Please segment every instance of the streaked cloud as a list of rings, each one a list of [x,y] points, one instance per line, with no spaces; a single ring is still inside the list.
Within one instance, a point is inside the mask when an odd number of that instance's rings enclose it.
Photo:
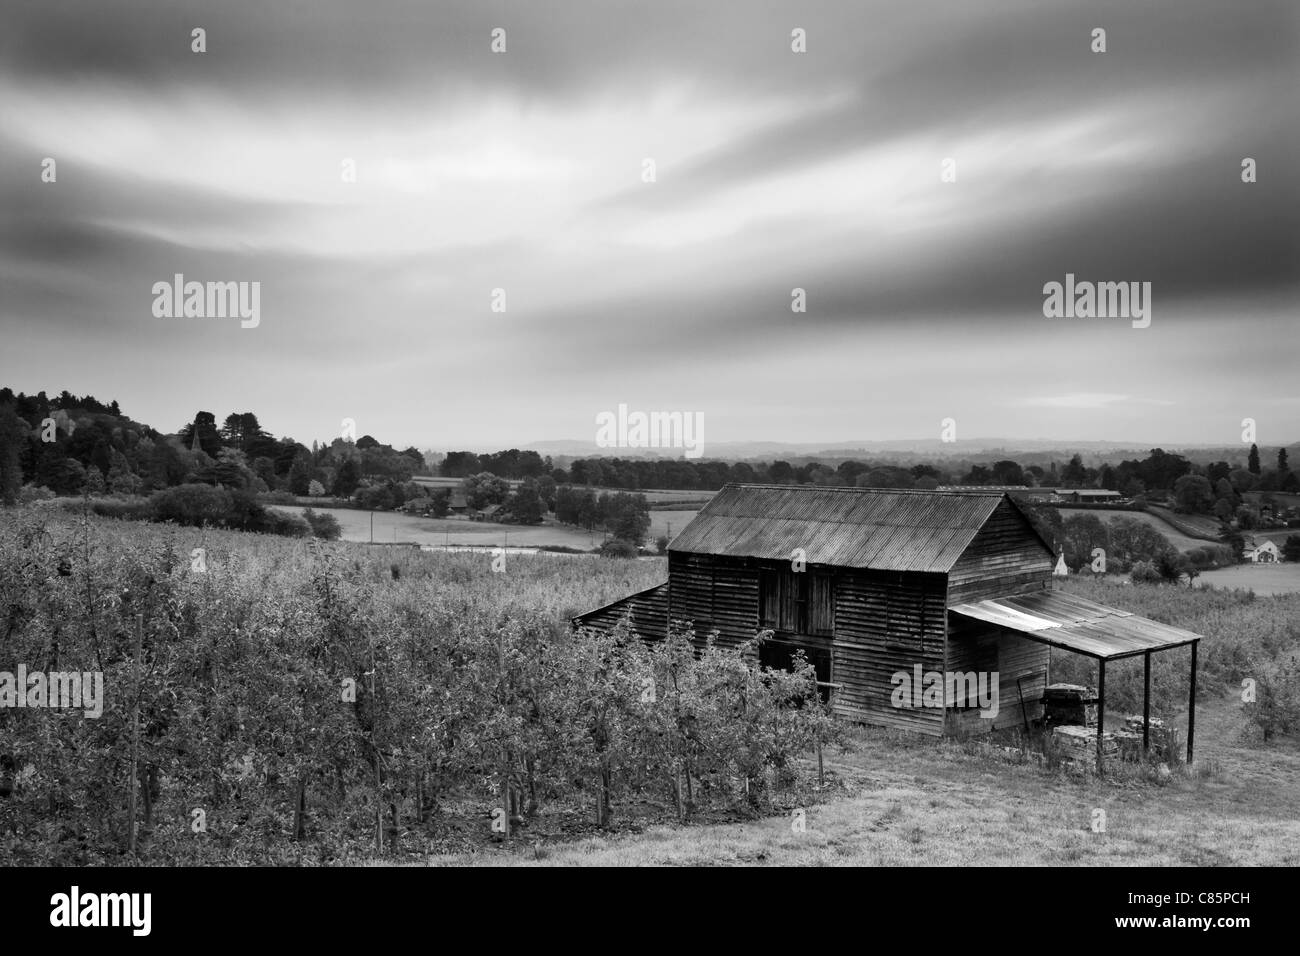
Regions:
[[[1032,397],[1024,400],[1021,404],[1032,407],[1082,409],[1103,409],[1117,404],[1132,405],[1155,405],[1172,406],[1178,403],[1168,400],[1139,397],[1122,394],[1088,393],[1073,393],[1064,395]]]
[[[1241,414],[1242,397],[1280,417],[1290,406],[1300,265],[1300,98],[1300,13],[1286,0],[1232,6],[1216,0],[1075,6],[1032,2],[813,3],[423,3],[411,0],[295,5],[115,2],[111,8],[48,0],[17,4],[0,46],[0,324],[6,345],[0,379],[19,388],[92,391],[165,428],[177,428],[196,410],[255,410],[274,430],[310,441],[347,414],[388,440],[425,445],[504,445],[587,435],[594,412],[620,404],[705,411],[712,440],[926,437],[959,410],[965,434],[1214,442]],[[151,319],[149,288],[179,271],[199,279],[261,280],[264,318],[258,330]],[[1043,319],[1041,286],[1070,272],[1095,281],[1151,281],[1153,326]],[[1089,53],[1088,30],[1105,23],[1111,51]],[[490,54],[488,30],[506,26],[509,53]],[[808,29],[809,53],[789,53],[789,30]],[[208,54],[188,50],[193,25],[208,29]],[[1242,157],[1258,160],[1259,182],[1240,182]],[[40,161],[57,158],[58,183],[40,182]],[[487,308],[494,288],[508,291],[505,315]],[[956,160],[957,183],[940,183],[940,161]],[[792,288],[806,290],[808,312],[790,312]],[[343,160],[356,161],[357,183],[341,182]],[[641,181],[643,159],[656,162],[656,182]]]

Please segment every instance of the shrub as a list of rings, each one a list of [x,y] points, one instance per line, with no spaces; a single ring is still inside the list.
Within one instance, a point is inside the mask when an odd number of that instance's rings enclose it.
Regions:
[[[106,517],[127,520],[148,520],[153,516],[150,499],[140,498],[138,499],[104,499],[92,501],[90,505],[91,510],[94,514]]]
[[[364,510],[391,510],[395,504],[394,496],[389,488],[385,486],[372,486],[358,490],[356,495],[357,505]]]
[[[1293,654],[1289,658],[1276,662],[1271,662],[1258,669],[1255,702],[1243,705],[1243,709],[1251,722],[1260,729],[1265,740],[1271,740],[1274,736],[1293,734],[1300,730],[1300,656]]]
[[[257,495],[244,489],[231,488],[229,492],[231,504],[222,522],[224,526],[244,531],[257,532],[269,531],[274,523],[273,512],[264,507],[257,499]]]
[[[1152,561],[1138,561],[1131,567],[1130,578],[1135,584],[1160,584],[1164,579]]]
[[[302,516],[309,526],[313,535],[318,538],[326,540],[338,540],[341,536],[341,527],[338,521],[333,515],[324,513],[317,513],[308,507],[302,512]]]
[[[21,487],[19,498],[19,502],[23,504],[29,504],[37,501],[48,500],[55,497],[55,493],[47,487],[29,484]]]
[[[260,530],[266,533],[289,537],[311,537],[313,533],[313,527],[303,516],[271,509],[267,509]]]
[[[1220,544],[1209,544],[1188,550],[1185,555],[1191,567],[1199,569],[1223,567],[1234,563],[1232,551],[1229,546]]]
[[[217,525],[225,525],[233,506],[233,500],[229,491],[223,488],[204,484],[183,484],[157,493],[151,498],[152,512],[155,520],[165,522],[170,521],[183,525],[197,526],[207,523]]]
[[[638,554],[637,546],[631,542],[618,538],[612,538],[602,543],[596,551],[603,557],[612,558],[635,558]]]
[[[1156,556],[1155,567],[1163,581],[1171,583],[1178,583],[1184,574],[1188,572],[1188,561],[1184,556],[1172,550],[1160,553]]]
[[[449,512],[451,495],[449,491],[445,489],[439,489],[429,497],[429,510],[433,517],[445,517]]]

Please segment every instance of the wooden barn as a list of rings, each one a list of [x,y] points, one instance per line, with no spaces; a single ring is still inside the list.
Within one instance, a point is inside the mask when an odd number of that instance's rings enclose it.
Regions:
[[[1049,673],[1049,648],[1056,646],[1097,659],[1103,699],[1105,661],[1146,654],[1168,648],[1192,644],[1194,669],[1197,635],[1051,589],[1055,554],[1013,498],[1004,493],[735,484],[724,487],[668,546],[668,582],[574,618],[575,625],[607,629],[626,617],[644,640],[662,639],[671,620],[692,624],[698,640],[715,631],[718,643],[735,645],[772,630],[760,653],[765,663],[782,667],[801,649],[830,693],[834,712],[848,719],[938,735],[962,730],[976,732],[1022,724],[1039,716]],[[944,680],[943,700],[918,706],[899,704],[899,673],[914,674],[995,673],[1000,707],[996,718],[981,717],[974,694]]]

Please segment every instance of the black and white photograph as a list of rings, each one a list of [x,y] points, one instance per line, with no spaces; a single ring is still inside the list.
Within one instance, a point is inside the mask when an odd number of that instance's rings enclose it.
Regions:
[[[210,880],[295,890],[276,870],[377,874],[386,886],[454,885],[430,870],[497,868],[853,868],[882,883],[932,868],[1006,871],[1006,896],[989,896],[984,919],[1033,896],[1043,946],[1075,924],[1149,940],[1168,927],[1240,946],[1253,902],[1233,873],[1300,866],[1300,7],[1292,0],[176,0],[3,0],[0,30],[0,866],[16,884],[59,874],[24,921],[143,938],[175,908],[105,878]],[[921,915],[938,900],[924,871],[902,901]]]

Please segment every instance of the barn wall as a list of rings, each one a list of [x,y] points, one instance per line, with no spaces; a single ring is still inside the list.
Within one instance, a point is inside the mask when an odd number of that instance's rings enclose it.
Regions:
[[[840,715],[854,720],[937,735],[942,732],[943,709],[894,707],[891,699],[897,686],[890,678],[900,670],[912,674],[914,665],[921,664],[923,672],[943,670],[945,638],[945,577],[941,575],[840,569],[835,582],[835,633],[833,647],[833,681],[844,686],[835,692],[835,711]]]
[[[810,620],[819,628],[825,616],[813,611],[820,602],[820,592],[827,582],[833,604],[832,681],[843,686],[835,691],[835,712],[848,719],[937,735],[943,733],[943,708],[893,707],[894,674],[902,670],[910,676],[918,663],[924,672],[944,670],[946,581],[943,575],[809,567]],[[753,562],[720,556],[669,553],[669,618],[692,621],[698,638],[718,629],[718,644],[732,646],[750,639],[763,627],[760,576],[777,568],[769,562]],[[825,639],[807,635],[809,645],[822,646]],[[784,638],[798,640],[798,636],[779,630]],[[782,613],[769,602],[770,614]],[[782,583],[781,598],[787,596]]]
[[[629,596],[604,607],[575,617],[574,622],[578,625],[605,631],[611,630],[622,620],[628,617],[634,630],[643,640],[657,640],[667,636],[668,584],[662,584]]]
[[[948,574],[949,602],[954,604],[1037,591],[1050,587],[1054,559],[1047,547],[1038,537],[1026,517],[1008,500],[1004,500],[989,518]]]
[[[952,672],[995,671],[999,674],[999,712],[995,718],[980,718],[978,710],[950,708],[947,717],[947,733],[977,734],[1003,728],[1022,726],[1026,715],[1031,722],[1043,714],[1040,699],[1047,683],[1050,649],[1047,645],[1032,641],[1012,631],[954,615],[949,619],[948,638],[948,670]],[[1020,681],[1026,703],[1025,714],[1022,713],[1016,677],[1031,672]]]
[[[669,615],[671,620],[693,621],[696,637],[703,640],[715,627],[719,632],[717,642],[720,646],[735,646],[753,638],[759,629],[759,570],[743,559],[669,552]]]

